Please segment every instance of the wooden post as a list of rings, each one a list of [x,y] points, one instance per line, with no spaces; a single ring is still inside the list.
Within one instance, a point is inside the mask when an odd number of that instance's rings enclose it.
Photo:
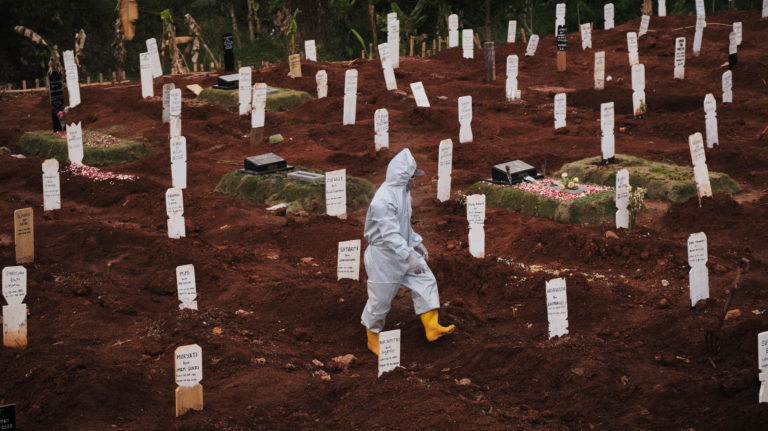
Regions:
[[[361,57],[359,58],[364,59],[366,58],[365,55],[365,49],[362,49],[361,52]]]
[[[557,71],[560,72],[565,72],[566,70],[566,51],[557,51]]]
[[[99,83],[103,83],[103,74],[101,71],[99,74]]]
[[[210,69],[208,70],[212,70],[210,71],[214,70],[214,63],[212,60],[210,63]]]
[[[477,47],[477,49],[482,49],[483,47],[483,46],[480,41],[479,36],[476,34],[478,33],[473,32],[473,40]]]
[[[92,84],[91,83],[91,77],[89,76],[88,75],[86,80],[88,85]]]
[[[369,15],[372,32],[373,38],[373,46],[378,47],[378,34],[377,28],[375,22],[375,7],[373,4],[369,4]]]
[[[22,90],[26,90],[27,88],[26,80],[22,80]]]
[[[494,41],[487,41],[484,45],[485,74],[485,82],[491,82],[495,81],[495,56]]]
[[[14,211],[14,225],[15,235],[14,239],[17,264],[28,263],[34,262],[34,233],[33,208],[19,209]]]
[[[197,72],[197,63],[193,63],[193,72]]]
[[[190,387],[178,386],[175,391],[176,407],[176,418],[184,414],[191,409],[199,411],[203,409],[203,389],[202,385],[198,384]]]
[[[113,82],[117,82],[117,75],[115,71],[113,71],[112,74],[112,80]]]
[[[411,58],[414,54],[414,36],[410,36],[410,39],[409,46],[410,44],[409,55]]]
[[[265,127],[261,127],[257,128],[253,128],[251,129],[250,140],[250,144],[254,146],[256,146],[263,142],[264,128]]]
[[[46,76],[44,77],[45,81],[45,84],[46,88],[50,88],[50,83],[49,78],[46,73]]]
[[[437,40],[435,39],[433,39],[432,44],[432,48],[431,52],[433,53],[436,53],[437,51]],[[439,39],[439,34],[438,37]]]
[[[122,76],[122,80],[124,81],[128,80],[126,78],[126,72],[124,69],[122,72],[121,70]]]
[[[373,44],[369,42],[368,47],[369,45],[369,55],[368,57],[369,59],[373,59],[374,57],[374,53]]]
[[[239,59],[237,62],[238,68],[239,70],[242,67],[242,63]]]
[[[524,28],[520,27],[521,36],[523,44],[527,44],[526,36]]]
[[[438,34],[437,45],[437,52],[438,52],[442,50],[442,39]]]
[[[421,48],[421,56],[423,59],[426,55],[426,41],[422,41]]]
[[[35,88],[39,88],[40,87],[39,82],[39,78],[36,78],[35,81]]]

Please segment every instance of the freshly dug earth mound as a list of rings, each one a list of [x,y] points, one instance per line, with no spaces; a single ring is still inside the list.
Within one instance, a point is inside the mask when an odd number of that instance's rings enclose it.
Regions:
[[[150,150],[142,143],[116,138],[96,132],[84,131],[83,148],[84,152],[83,163],[92,166],[126,163],[150,155]],[[55,158],[61,163],[69,163],[66,137],[62,137],[54,133],[46,131],[26,132],[20,139],[19,143],[22,154],[44,158]],[[115,143],[104,146],[89,145],[89,137],[113,140]]]
[[[234,171],[224,175],[214,191],[242,198],[254,200],[270,205],[284,203],[288,204],[286,211],[290,213],[315,212],[325,213],[325,181],[319,181],[311,183],[287,178],[288,170],[266,175],[252,175]],[[350,211],[361,207],[369,202],[375,192],[375,188],[371,182],[361,178],[346,176],[347,206]],[[320,171],[301,169],[306,171],[323,173]]]
[[[278,93],[267,93],[266,111],[274,112],[277,111],[285,111],[313,99],[309,93],[298,90],[282,88],[276,88]],[[238,107],[239,103],[237,90],[229,90],[215,89],[210,87],[204,89],[198,97],[212,104],[223,106],[227,108],[234,109]]]
[[[616,154],[616,163],[607,165],[600,165],[601,157],[597,156],[565,164],[561,169],[562,172],[567,172],[569,176],[577,177],[586,182],[611,186],[615,186],[617,170],[626,168],[629,172],[631,185],[648,189],[645,197],[653,199],[663,199],[675,202],[683,202],[697,195],[692,168],[647,160],[637,157],[621,154]],[[710,171],[709,173],[711,186],[713,193],[737,193],[741,190],[740,186],[726,174]]]

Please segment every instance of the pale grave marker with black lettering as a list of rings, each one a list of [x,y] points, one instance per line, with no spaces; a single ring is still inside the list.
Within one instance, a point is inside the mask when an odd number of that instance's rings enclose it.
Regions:
[[[31,263],[34,261],[34,231],[33,208],[18,209],[14,211],[14,236],[16,259],[16,264]]]
[[[674,79],[678,79],[683,80],[685,73],[685,63],[686,43],[686,39],[683,37],[679,37],[675,39],[675,46],[674,69]]]
[[[707,242],[707,238],[704,232],[698,232],[690,235],[687,242],[688,246],[688,262],[691,269],[689,272],[690,293],[691,307],[694,307],[698,301],[709,298],[709,285],[708,270],[706,266],[708,259]]]
[[[557,3],[556,6],[556,15],[554,32],[557,36],[559,27],[565,27],[566,25],[565,17],[566,13],[566,3]]]
[[[760,403],[768,403],[768,331],[766,331],[758,334],[758,367],[760,370],[759,377],[760,385],[758,401]]]
[[[732,86],[732,72],[729,70],[723,73],[722,78],[722,103],[733,103]]]
[[[328,78],[326,70],[320,70],[316,73],[317,95],[318,99],[321,99],[327,97],[328,89]]]
[[[152,74],[153,78],[161,77],[163,74],[161,62],[158,49],[158,46],[155,38],[151,38],[146,40],[147,53],[149,54],[151,66]]]
[[[658,11],[657,15],[660,17],[665,17],[666,15],[666,0],[658,0]]]
[[[566,282],[565,278],[559,278],[546,281],[546,289],[547,309],[549,328],[549,339],[556,337],[560,337],[568,334],[568,312],[567,301]]]
[[[636,118],[642,115],[641,109],[641,105],[645,104],[645,68],[644,64],[637,64],[632,66],[631,72],[633,95],[633,111],[635,118]]]
[[[170,155],[172,179],[172,185],[174,188],[185,189],[187,182],[187,151],[186,138],[183,136],[178,136],[170,139]]]
[[[507,43],[514,43],[516,40],[517,25],[517,21],[515,20],[509,20],[508,25],[507,39]]]
[[[169,92],[170,127],[170,138],[174,137],[181,136],[181,121],[182,99],[181,88],[177,88]]]
[[[586,50],[588,48],[592,48],[591,29],[591,23],[585,23],[580,26],[582,45],[582,50]]]
[[[467,212],[467,217],[469,225],[469,236],[468,238],[470,254],[476,258],[484,258],[485,250],[485,244],[484,225],[486,209],[486,196],[483,194],[468,195],[466,200]]]
[[[518,82],[517,78],[518,74],[519,62],[518,56],[514,54],[507,56],[506,69],[506,76],[507,76],[505,88],[507,101],[513,101],[521,99],[521,92],[518,88]]]
[[[253,85],[251,119],[252,134],[254,133],[254,129],[263,129],[265,122],[265,115],[267,95],[267,87],[266,83],[257,83]]]
[[[594,68],[594,87],[596,90],[600,90],[604,89],[605,83],[605,51],[600,51],[595,53]]]
[[[141,82],[142,98],[148,98],[154,96],[153,90],[152,71],[152,66],[150,58],[149,53],[139,53],[140,61],[140,74]]]
[[[175,391],[175,395],[176,417],[183,415],[189,410],[195,410],[199,411],[203,409],[203,388],[200,382],[203,377],[202,364],[203,366],[201,346],[195,344],[177,347],[174,352],[175,381],[178,386]]]
[[[304,42],[305,56],[306,61],[312,61],[317,62],[317,56],[316,49],[315,40],[307,40]]]
[[[393,12],[387,15],[388,31],[388,38],[389,50],[388,49],[390,65],[393,69],[399,67],[400,45],[400,23],[397,17],[397,13]]]
[[[712,148],[716,145],[719,145],[716,106],[716,101],[712,93],[708,93],[705,97],[704,103],[706,136],[706,140],[707,148]]]
[[[712,193],[705,153],[703,139],[700,132],[697,132],[689,136],[689,149],[691,154],[693,167],[694,179],[696,183],[699,206],[701,206],[701,197],[711,197]]]
[[[400,366],[401,353],[400,349],[401,345],[401,332],[400,328],[395,330],[385,331],[379,332],[378,376],[380,377],[384,373],[395,369]]]
[[[72,50],[68,50],[63,53],[68,95],[69,95],[69,105],[70,109],[78,106],[81,102],[79,80],[77,66],[74,59],[74,55]]]
[[[346,169],[331,171],[325,173],[325,190],[326,214],[330,216],[335,216],[345,220],[347,216],[346,199]]]
[[[22,266],[10,266],[4,268],[2,272],[2,293],[8,305],[2,306],[3,320],[3,343],[5,347],[19,348],[27,347],[27,308],[23,301],[27,293],[27,270]]]
[[[732,30],[736,35],[736,41],[737,45],[741,45],[742,41],[743,29],[743,23],[741,22],[734,22],[732,25]]]
[[[379,45],[379,55],[382,67],[385,80],[386,87],[388,91],[396,90],[397,86],[395,77],[391,62],[391,57],[389,52],[389,48],[390,48],[388,43],[384,43]]]
[[[337,263],[337,280],[345,279],[359,280],[360,257],[361,249],[361,240],[357,239],[356,240],[342,241],[338,243]]]
[[[297,78],[302,77],[301,64],[301,54],[295,54],[289,55],[288,61],[289,65],[289,74],[291,78]]]
[[[627,39],[628,53],[629,63],[631,67],[639,63],[638,47],[637,32],[627,32]]]
[[[566,127],[566,93],[559,93],[554,96],[554,128],[557,129],[561,128]]]
[[[170,91],[176,88],[174,83],[163,84],[162,91],[162,99],[163,97],[162,103],[163,107],[162,124],[169,123],[170,119]]]
[[[441,141],[439,145],[438,162],[438,177],[437,198],[440,202],[444,202],[450,199],[452,164],[452,151],[453,145],[451,139],[446,139]]]
[[[252,90],[252,85],[251,81],[252,71],[250,66],[240,67],[238,74],[238,91],[239,113],[241,116],[249,114],[251,110],[250,106],[252,98],[251,92]]]
[[[615,137],[614,133],[615,125],[615,121],[614,102],[601,103],[601,147],[602,163],[611,163],[614,161],[615,153]]]
[[[344,101],[343,110],[343,125],[354,125],[356,117],[356,105],[358,72],[354,69],[345,71]]]
[[[473,30],[469,29],[462,29],[462,44],[463,58],[472,59],[474,54],[473,39]]]
[[[454,14],[450,14],[448,18],[448,29],[449,33],[448,42],[448,47],[450,48],[459,47],[459,32],[458,30],[459,26],[458,15]]]
[[[644,36],[647,32],[649,27],[650,20],[650,16],[648,15],[643,15],[641,19],[641,22],[640,27],[638,33],[638,37]]]
[[[180,302],[179,307],[180,310],[187,309],[198,310],[196,283],[195,272],[194,265],[190,264],[176,266],[177,295]]]
[[[389,134],[388,132],[389,128],[388,111],[383,108],[375,110],[374,119],[374,130],[375,134],[374,138],[375,142],[375,150],[378,151],[383,148],[389,148]]]
[[[458,119],[460,124],[459,143],[467,143],[472,142],[473,136],[471,128],[472,114],[472,96],[463,96],[458,98]]]
[[[168,218],[168,237],[172,239],[178,239],[186,236],[185,221],[183,215],[184,211],[183,198],[183,193],[181,189],[177,188],[169,188],[166,192],[166,210]]]
[[[42,164],[42,177],[44,206],[44,211],[57,210],[61,208],[60,183],[59,164],[56,159],[47,159]]]
[[[526,50],[525,56],[534,56],[536,51],[539,40],[539,36],[535,34],[534,34],[530,36]]]
[[[629,203],[629,173],[627,169],[622,169],[618,171],[617,170],[615,188],[615,200],[617,211],[615,216],[616,228],[622,228],[627,229],[629,225],[629,213],[627,208]]]
[[[67,140],[68,156],[70,163],[77,165],[81,165],[84,157],[83,136],[81,122],[68,124],[66,134]]]
[[[425,92],[425,90],[422,82],[415,82],[410,84],[411,90],[413,94],[417,107],[430,107],[430,104]]]
[[[613,3],[608,3],[604,5],[604,29],[609,30],[614,28],[614,7]]]
[[[693,55],[698,56],[700,55],[703,36],[703,31],[706,26],[706,23],[703,17],[697,17],[693,45]]]

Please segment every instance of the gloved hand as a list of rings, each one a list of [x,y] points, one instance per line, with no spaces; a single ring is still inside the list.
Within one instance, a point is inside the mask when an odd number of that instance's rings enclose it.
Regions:
[[[429,255],[427,250],[423,243],[420,244],[413,249],[422,256],[425,260],[429,260]]]
[[[411,252],[407,258],[407,262],[411,270],[416,274],[420,274],[425,273],[427,269],[426,265],[423,260],[419,254],[415,252]]]

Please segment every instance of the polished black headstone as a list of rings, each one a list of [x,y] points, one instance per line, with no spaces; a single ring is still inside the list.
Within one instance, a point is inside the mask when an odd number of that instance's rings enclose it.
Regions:
[[[537,172],[536,168],[520,160],[516,160],[498,164],[492,167],[492,176],[491,181],[495,183],[506,184],[516,184],[522,182],[526,176],[537,178]],[[507,166],[509,169],[509,176],[507,173]]]
[[[217,80],[217,84],[213,86],[215,89],[234,90],[239,90],[239,74],[230,74],[228,75],[223,75],[219,76]]]
[[[565,51],[566,49],[566,40],[567,36],[566,27],[564,26],[558,26],[557,33],[557,50],[560,51]]]
[[[273,153],[260,154],[262,155],[252,156],[244,159],[244,169],[241,169],[240,172],[249,174],[258,175],[272,173],[280,171],[293,169],[293,166],[288,166],[286,161],[281,157]]]
[[[232,33],[226,33],[222,36],[224,55],[225,71],[235,71],[234,48],[234,41]]]
[[[49,90],[53,128],[54,132],[62,131],[62,127],[57,115],[59,111],[64,111],[65,105],[62,78],[60,72],[54,71],[49,74]]]
[[[15,413],[15,404],[10,404],[8,405],[0,406],[0,430],[5,431],[13,431],[17,430],[16,424]]]

